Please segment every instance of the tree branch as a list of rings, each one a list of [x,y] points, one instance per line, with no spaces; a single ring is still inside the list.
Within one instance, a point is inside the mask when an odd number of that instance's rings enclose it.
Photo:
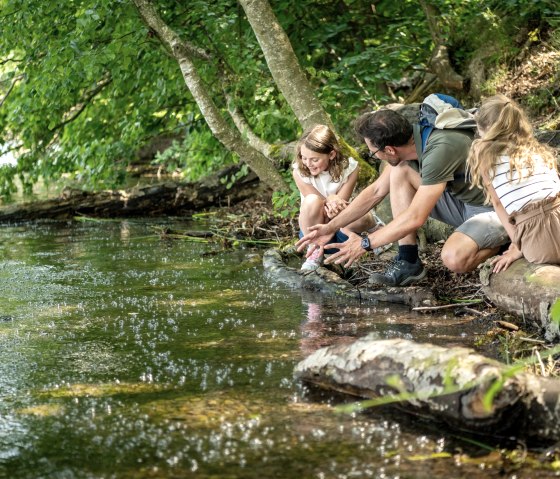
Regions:
[[[8,153],[19,149],[23,147],[24,145],[25,144],[21,143],[17,145],[16,145],[5,150],[0,150],[0,156],[2,156]]]
[[[173,54],[180,52],[184,55],[201,59],[207,60],[211,59],[210,55],[201,48],[194,46],[183,40],[166,24],[156,11],[152,4],[148,1],[144,0],[132,0],[144,22],[159,39],[162,44],[168,46],[173,49]]]
[[[16,63],[20,63],[23,62],[24,58],[19,59],[13,58],[7,58],[0,61],[0,66],[12,62]]]
[[[87,92],[81,102],[74,106],[74,108],[68,112],[67,111],[66,117],[63,121],[53,127],[50,131],[53,132],[57,130],[62,128],[76,119],[86,108],[90,104],[94,97],[98,94],[107,86],[112,82],[112,78],[109,76],[100,81],[94,88]]]
[[[24,74],[20,75],[19,75],[12,80],[11,84],[3,98],[0,101],[0,107],[2,107],[2,106],[10,94],[13,90],[17,81],[18,81],[24,78]]]
[[[161,18],[151,2],[147,0],[132,0],[141,17],[149,28],[153,29],[164,45],[170,48],[181,70],[185,82],[214,136],[229,150],[237,154],[257,175],[264,182],[274,190],[288,191],[288,186],[282,177],[269,159],[243,139],[240,133],[225,121],[210,95],[191,58],[192,51],[176,32],[169,27]]]

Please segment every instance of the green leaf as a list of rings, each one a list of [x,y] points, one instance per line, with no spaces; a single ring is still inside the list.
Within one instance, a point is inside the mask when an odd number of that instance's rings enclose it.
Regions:
[[[557,324],[560,324],[560,298],[557,298],[557,299],[550,309],[551,321]]]

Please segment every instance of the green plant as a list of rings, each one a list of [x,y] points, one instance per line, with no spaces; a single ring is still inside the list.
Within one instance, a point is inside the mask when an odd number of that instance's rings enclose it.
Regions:
[[[299,214],[300,196],[299,190],[291,178],[288,179],[289,174],[285,173],[284,175],[290,186],[290,193],[286,194],[279,191],[274,191],[272,197],[272,201],[274,214],[282,218],[294,218]]]

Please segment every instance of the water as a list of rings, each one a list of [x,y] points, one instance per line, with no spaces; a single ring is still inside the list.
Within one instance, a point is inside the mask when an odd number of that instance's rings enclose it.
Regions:
[[[216,245],[162,239],[153,226],[166,225],[179,229],[194,226],[166,220],[51,223],[1,227],[0,237],[0,477],[19,478],[148,478],[171,477],[222,478],[314,478],[553,477],[543,466],[517,471],[510,459],[503,475],[504,462],[496,448],[474,445],[460,434],[445,432],[398,413],[340,414],[325,397],[318,397],[292,378],[295,363],[318,347],[340,341],[348,341],[374,330],[381,338],[400,337],[446,344],[474,344],[481,325],[471,318],[418,316],[399,306],[340,304],[269,283],[262,272],[260,250],[244,249],[224,251]]]

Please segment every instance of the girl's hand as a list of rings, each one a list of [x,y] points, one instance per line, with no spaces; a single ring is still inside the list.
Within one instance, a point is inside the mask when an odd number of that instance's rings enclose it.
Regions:
[[[493,272],[497,273],[501,271],[505,271],[512,263],[523,256],[520,250],[512,243],[511,243],[510,247],[500,256],[495,257],[491,262],[492,265],[494,265]]]
[[[349,202],[344,200],[336,195],[330,195],[325,202],[325,212],[327,216],[331,219],[338,215],[342,211],[345,209]]]

